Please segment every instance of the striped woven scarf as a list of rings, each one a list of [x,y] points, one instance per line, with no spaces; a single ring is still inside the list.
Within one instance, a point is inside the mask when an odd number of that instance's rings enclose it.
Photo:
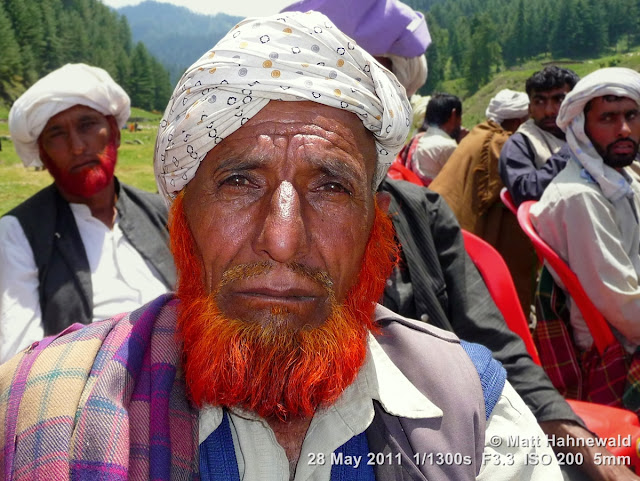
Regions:
[[[187,400],[180,364],[181,346],[175,335],[175,300],[166,295],[127,315],[96,323],[57,338],[44,350],[32,349],[22,353],[0,367],[0,435],[3,445],[0,455],[0,476],[6,480],[21,481],[41,479],[70,480],[190,480],[197,476],[198,412]]]

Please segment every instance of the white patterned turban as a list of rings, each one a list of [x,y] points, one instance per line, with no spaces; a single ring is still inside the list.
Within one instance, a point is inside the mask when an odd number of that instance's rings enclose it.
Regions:
[[[640,105],[640,74],[632,69],[615,67],[597,70],[582,78],[566,96],[561,105],[556,121],[557,125],[566,133],[567,142],[573,155],[599,185],[605,197],[613,201],[617,201],[626,195],[632,195],[631,187],[621,174],[614,169],[607,166],[584,131],[585,118],[584,109],[587,103],[594,98],[610,95],[629,98],[633,100]]]
[[[63,111],[76,105],[85,105],[105,115],[113,115],[116,119],[119,127],[123,127],[130,115],[130,100],[128,95],[112,78],[104,69],[83,64],[67,64],[40,79],[15,101],[9,113],[9,129],[17,153],[26,167],[42,165],[37,142],[39,136],[50,118]]]
[[[271,100],[296,101],[307,100],[355,113],[374,137],[378,154],[375,181],[377,185],[384,177],[389,166],[403,145],[411,123],[411,108],[404,89],[393,75],[353,41],[336,28],[325,15],[315,12],[287,12],[268,17],[245,19],[189,68],[179,81],[162,118],[157,137],[154,164],[159,191],[168,202],[193,178],[200,163],[209,151],[258,113]]]
[[[529,98],[527,94],[523,92],[514,91],[509,89],[503,89],[496,94],[490,101],[485,114],[488,119],[500,124],[505,120],[510,119],[522,118],[528,114]]]
[[[399,82],[405,87],[407,95],[410,98],[426,83],[428,71],[426,57],[422,55],[414,57],[405,57],[387,53],[386,57],[390,59],[392,64],[391,70],[398,79]]]

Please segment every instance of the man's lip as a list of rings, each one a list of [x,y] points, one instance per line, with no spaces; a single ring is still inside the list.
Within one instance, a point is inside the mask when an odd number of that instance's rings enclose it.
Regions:
[[[244,286],[233,290],[230,294],[240,296],[246,298],[253,298],[257,300],[292,301],[308,301],[318,299],[327,295],[324,290],[295,287],[260,287],[256,286],[252,287]]]
[[[90,159],[88,160],[82,161],[76,164],[71,168],[71,172],[77,171],[89,167],[100,164],[99,163],[99,161],[95,159]]]
[[[309,298],[326,297],[329,293],[331,289],[323,284],[319,281],[305,275],[302,275],[288,268],[283,268],[276,266],[268,272],[254,276],[246,277],[232,280],[220,289],[222,293],[235,294],[242,294],[269,297]]]
[[[631,153],[634,149],[634,145],[632,141],[617,141],[619,142],[614,143],[612,147],[612,150],[617,153]]]

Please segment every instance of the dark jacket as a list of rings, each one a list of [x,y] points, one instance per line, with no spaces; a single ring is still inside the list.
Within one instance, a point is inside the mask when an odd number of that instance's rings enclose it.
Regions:
[[[90,269],[85,249],[69,204],[53,184],[40,191],[6,214],[17,218],[30,244],[38,271],[40,304],[45,335],[56,334],[74,322],[89,324],[93,317],[93,294]],[[119,183],[116,178],[117,209],[119,216],[119,225],[125,237],[147,262],[153,265],[167,289],[172,289],[176,280],[175,268],[168,245],[167,210],[161,198],[156,194],[150,193]]]

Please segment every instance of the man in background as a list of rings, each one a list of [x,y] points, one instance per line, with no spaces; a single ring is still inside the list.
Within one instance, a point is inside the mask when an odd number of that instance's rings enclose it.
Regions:
[[[498,161],[502,148],[509,138],[528,117],[529,99],[525,93],[506,89],[499,92],[490,101],[486,111],[487,120],[474,127],[471,131],[460,143],[438,175],[430,185],[430,189],[441,194],[454,213],[461,227],[481,237],[495,247],[505,259],[515,283],[524,312],[529,312],[533,293],[533,282],[536,259],[531,243],[520,227],[515,216],[505,208],[500,200],[500,191],[504,186],[498,172]]]
[[[21,349],[46,335],[56,334],[73,322],[90,323],[139,306],[172,288],[175,281],[175,270],[168,246],[167,211],[160,197],[120,183],[114,175],[120,138],[120,127],[124,126],[130,114],[130,100],[125,91],[102,69],[82,64],[67,64],[39,80],[14,102],[9,114],[9,128],[16,151],[26,167],[43,165],[53,177],[53,184],[28,199],[0,219],[0,323],[0,362],[5,361]]]
[[[542,238],[562,257],[576,275],[587,295],[613,328],[618,339],[631,355],[640,344],[640,276],[640,224],[637,216],[640,211],[640,184],[623,169],[635,160],[640,140],[640,74],[630,69],[618,68],[607,68],[593,72],[582,79],[565,99],[558,114],[558,124],[566,132],[570,158],[565,169],[552,180],[539,201],[531,210],[532,222]],[[591,346],[593,339],[579,309],[570,302],[570,318],[575,344],[583,352]]]
[[[512,196],[514,203],[518,205],[525,200],[538,200],[549,183],[566,164],[569,151],[561,148],[566,145],[564,133],[556,124],[556,119],[561,104],[565,96],[576,84],[578,77],[572,70],[554,66],[548,66],[533,74],[526,82],[526,91],[530,100],[529,107],[530,119],[519,127],[518,131],[506,142],[501,152],[499,162],[499,172],[503,182]]]
[[[431,96],[426,108],[424,124],[426,131],[421,137],[409,162],[410,167],[427,187],[438,174],[458,145],[461,135],[462,104],[460,99],[456,96],[444,93],[436,93]]]

